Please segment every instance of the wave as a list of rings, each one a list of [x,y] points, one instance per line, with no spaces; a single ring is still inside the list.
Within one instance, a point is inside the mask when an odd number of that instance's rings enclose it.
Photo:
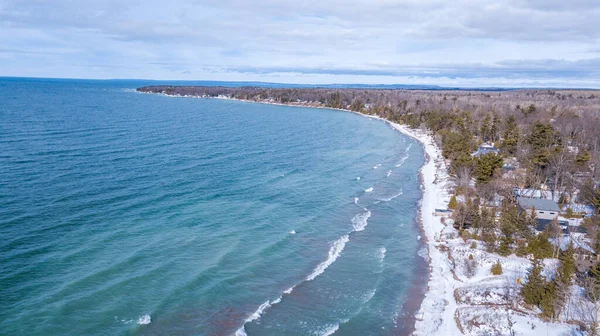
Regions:
[[[409,151],[412,145],[412,142],[405,150],[405,155],[401,158],[399,163],[394,166],[399,167],[408,159],[409,155],[410,157]]]
[[[296,231],[295,230],[291,230],[289,233],[289,234],[294,235],[296,234]]]
[[[377,168],[381,167],[382,164],[378,164],[374,166],[373,165],[373,169],[379,169]]]
[[[359,199],[360,198],[356,197],[354,199],[354,204],[358,204]]]
[[[378,249],[378,253],[377,255],[381,262],[385,258],[387,250],[385,247],[382,247]]]
[[[151,316],[147,314],[142,316],[137,320],[137,324],[142,325],[146,325],[151,323]]]
[[[288,295],[292,293],[292,292],[295,287],[296,286],[293,286],[285,290],[284,291],[283,293]]]
[[[388,202],[402,195],[403,193],[402,189],[401,191],[396,194],[392,195],[391,197],[379,199],[379,200],[384,202]]]
[[[389,170],[386,175],[386,177],[389,177],[391,175],[392,171],[393,170]]]
[[[329,336],[334,334],[339,328],[339,324],[335,324],[335,325],[328,326],[323,332],[321,335],[322,336]]]
[[[246,323],[249,323],[254,321],[260,318],[266,309],[280,302],[281,302],[282,297],[281,296],[276,299],[272,301],[267,300],[267,301],[260,305],[258,309],[253,313],[245,320],[243,325],[236,331],[234,335],[237,336],[247,336],[247,334],[245,330],[245,327]]]
[[[366,293],[364,297],[364,303],[366,303],[370,301],[374,296],[376,293],[376,288]]]
[[[355,232],[359,232],[364,230],[368,224],[368,219],[370,218],[371,214],[370,210],[364,209],[367,211],[364,213],[358,214],[353,217],[352,220],[353,228]]]
[[[360,180],[361,178],[360,177],[356,177],[356,180]]]
[[[364,190],[364,192],[368,193],[373,191],[374,188],[372,187],[367,188],[369,189]]]
[[[344,235],[333,243],[328,253],[328,258],[317,266],[314,270],[306,279],[307,281],[311,281],[324,272],[339,256],[345,247],[346,243],[350,240],[348,235]]]

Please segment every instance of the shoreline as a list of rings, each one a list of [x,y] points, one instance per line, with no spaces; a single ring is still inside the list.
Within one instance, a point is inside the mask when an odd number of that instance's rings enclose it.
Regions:
[[[139,92],[139,93],[156,94],[176,98],[218,99],[260,104],[306,108],[316,108],[353,113],[365,117],[384,121],[395,130],[417,141],[423,148],[425,161],[418,171],[418,178],[422,194],[417,209],[416,219],[419,235],[420,248],[427,248],[427,258],[421,258],[417,253],[416,275],[409,285],[405,301],[402,306],[402,316],[397,320],[403,320],[412,324],[407,329],[410,335],[432,335],[441,330],[448,331],[452,330],[451,334],[460,333],[454,321],[454,315],[450,316],[450,325],[444,309],[448,305],[446,297],[446,304],[440,308],[439,301],[440,297],[438,293],[442,290],[445,297],[449,293],[453,298],[453,287],[449,291],[439,284],[451,284],[451,281],[445,281],[444,273],[436,270],[444,271],[452,277],[449,265],[443,262],[445,258],[434,258],[435,251],[441,254],[435,245],[436,232],[443,230],[444,226],[434,215],[434,209],[438,207],[445,207],[447,200],[437,197],[445,193],[443,186],[436,184],[435,163],[440,162],[439,173],[447,176],[447,171],[439,150],[430,135],[409,128],[378,116],[365,114],[355,111],[345,109],[306,104],[288,104],[265,101],[246,100],[227,97],[213,97],[172,95],[164,93]],[[435,328],[431,329],[432,321],[440,321],[434,324]],[[443,325],[448,325],[444,328],[439,328]]]

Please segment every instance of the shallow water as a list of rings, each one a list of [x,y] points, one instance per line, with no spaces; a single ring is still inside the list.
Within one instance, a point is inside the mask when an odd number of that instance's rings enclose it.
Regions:
[[[3,335],[108,335],[129,334],[152,335],[305,335],[367,335],[402,334],[408,329],[402,308],[420,260],[415,219],[420,192],[416,173],[423,162],[422,148],[381,121],[339,111],[266,105],[213,99],[176,98],[135,93],[136,82],[66,81],[0,79],[0,311]]]

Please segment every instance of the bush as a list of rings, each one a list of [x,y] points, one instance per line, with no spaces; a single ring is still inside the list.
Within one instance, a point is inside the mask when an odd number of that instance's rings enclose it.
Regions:
[[[494,275],[499,275],[503,274],[502,266],[499,260],[497,262],[492,265],[491,269],[491,273]]]

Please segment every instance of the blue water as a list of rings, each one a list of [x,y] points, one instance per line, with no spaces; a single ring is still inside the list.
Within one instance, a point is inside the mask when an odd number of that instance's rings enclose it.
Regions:
[[[421,147],[383,122],[341,111],[287,107],[212,99],[175,98],[137,93],[131,90],[144,82],[60,80],[0,79],[0,335],[262,335],[327,335],[393,335],[407,332],[403,306],[420,261],[417,252],[421,247],[415,220],[420,191],[416,174],[424,159]]]

